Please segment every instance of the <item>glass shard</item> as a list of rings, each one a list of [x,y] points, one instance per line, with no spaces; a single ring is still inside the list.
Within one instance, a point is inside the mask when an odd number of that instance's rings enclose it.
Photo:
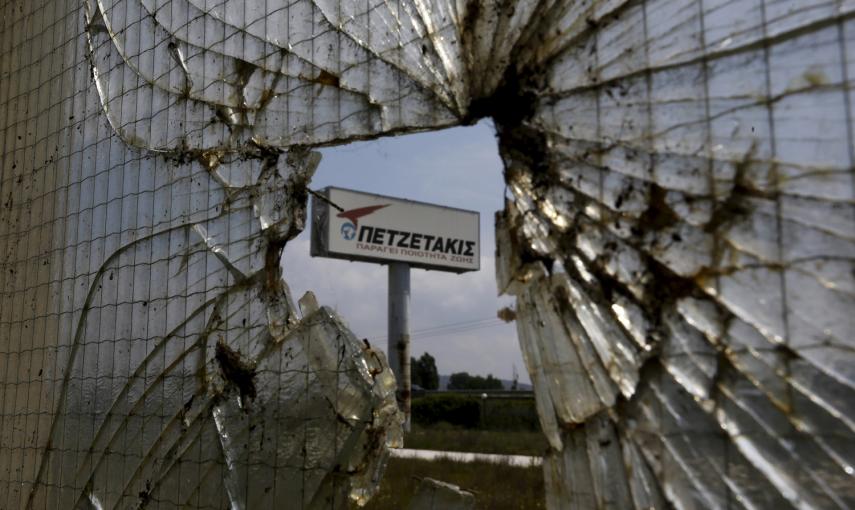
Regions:
[[[0,1],[0,508],[137,507],[245,508],[280,503],[293,507],[327,508],[365,502],[376,489],[390,447],[402,444],[393,380],[381,355],[355,339],[334,314],[307,295],[296,308],[279,269],[282,247],[304,227],[307,186],[320,159],[313,147],[469,123],[490,116],[495,123],[508,191],[505,209],[496,216],[498,291],[515,295],[518,333],[550,451],[544,461],[549,508],[855,507],[855,363],[852,333],[855,329],[855,147],[852,92],[855,73],[855,3],[823,0],[635,0],[484,2],[473,0],[225,0]]]

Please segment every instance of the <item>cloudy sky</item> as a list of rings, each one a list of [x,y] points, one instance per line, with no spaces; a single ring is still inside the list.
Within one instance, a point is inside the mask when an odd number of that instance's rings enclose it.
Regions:
[[[496,318],[496,310],[513,303],[509,297],[497,297],[494,272],[494,244],[493,213],[502,208],[504,189],[493,126],[486,121],[474,126],[384,139],[322,150],[323,158],[312,182],[313,189],[320,189],[330,185],[479,211],[481,215],[482,256],[481,271],[458,274],[412,269],[411,276],[410,328],[412,336],[411,353],[417,357],[426,351],[435,356],[440,374],[462,371],[511,379],[515,366],[521,382],[529,382],[519,351],[514,324],[504,324]],[[286,278],[296,299],[307,290],[315,291],[320,303],[334,308],[343,316],[357,336],[364,337],[385,350],[387,319],[387,267],[376,264],[310,257],[308,228],[286,246],[282,261]]]

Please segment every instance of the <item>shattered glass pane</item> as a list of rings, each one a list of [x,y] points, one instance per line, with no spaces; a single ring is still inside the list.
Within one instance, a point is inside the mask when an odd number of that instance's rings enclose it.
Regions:
[[[250,507],[285,501],[291,507],[341,507],[348,497],[362,502],[374,492],[390,445],[400,444],[400,419],[394,404],[394,383],[381,356],[355,339],[334,314],[306,295],[299,314],[278,269],[282,246],[304,227],[307,186],[320,159],[312,147],[468,123],[489,115],[496,125],[509,195],[497,219],[497,278],[500,291],[518,296],[517,329],[550,450],[544,463],[549,508],[855,507],[855,343],[855,190],[852,83],[855,72],[855,3],[847,0],[547,0],[487,2],[476,0],[0,0],[0,504],[3,508]]]

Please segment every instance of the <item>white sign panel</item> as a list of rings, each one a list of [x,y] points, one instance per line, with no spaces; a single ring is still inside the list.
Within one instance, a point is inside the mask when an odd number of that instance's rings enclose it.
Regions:
[[[407,263],[415,267],[456,272],[475,271],[480,269],[480,232],[479,213],[475,212],[349,190],[330,187],[320,193],[326,200],[314,197],[312,203],[312,238],[311,255],[317,256],[385,263],[394,261]]]

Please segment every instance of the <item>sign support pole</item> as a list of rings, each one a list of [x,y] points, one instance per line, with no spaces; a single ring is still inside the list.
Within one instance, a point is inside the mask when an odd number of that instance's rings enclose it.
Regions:
[[[409,316],[410,284],[410,265],[403,262],[391,262],[388,267],[388,346],[387,350],[390,366],[396,378],[398,390],[396,395],[399,407],[405,415],[404,431],[410,431],[411,382]]]

